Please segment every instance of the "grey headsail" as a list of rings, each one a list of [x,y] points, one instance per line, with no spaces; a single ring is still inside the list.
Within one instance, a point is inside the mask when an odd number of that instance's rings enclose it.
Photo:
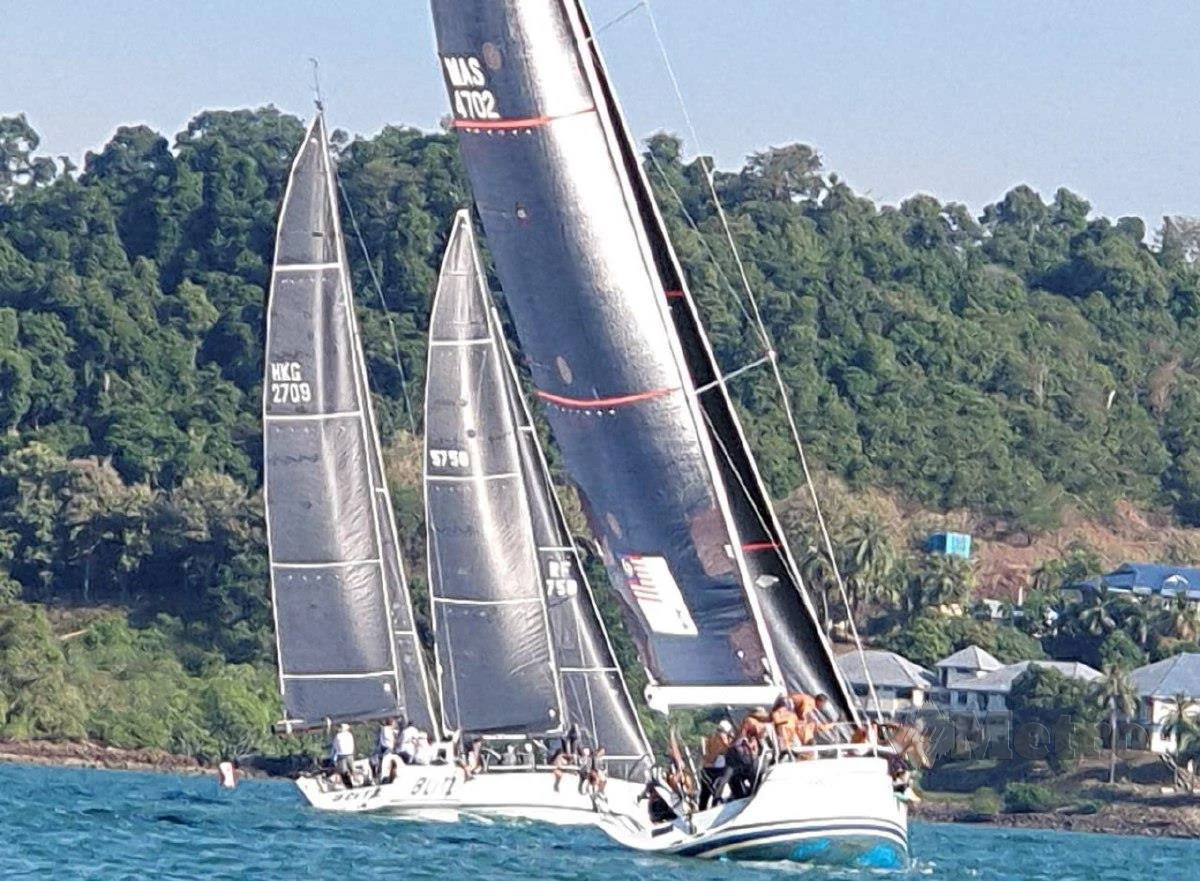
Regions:
[[[443,720],[446,728],[486,734],[544,734],[563,730],[563,699],[552,649],[546,601],[541,588],[538,554],[522,472],[517,429],[506,395],[506,366],[493,334],[484,281],[468,215],[458,213],[446,249],[430,321],[425,410],[425,488],[429,577]]]
[[[300,729],[324,725],[327,721],[362,720],[401,714],[436,732],[420,648],[418,644],[374,422],[337,211],[334,175],[323,121],[319,114],[309,129],[292,168],[281,211],[268,306],[264,387],[264,489],[280,680],[287,725]]]
[[[760,702],[786,684],[827,692],[844,717],[854,712],[801,588],[681,277],[577,3],[572,0],[432,0],[438,46],[463,155],[487,237],[538,392],[625,611],[660,704]]]
[[[563,695],[567,724],[577,726],[584,745],[605,747],[611,774],[637,780],[644,775],[651,752],[599,612],[579,554],[555,491],[542,448],[494,308],[491,331],[505,357],[508,396],[518,425],[522,470],[531,510],[533,531]]]

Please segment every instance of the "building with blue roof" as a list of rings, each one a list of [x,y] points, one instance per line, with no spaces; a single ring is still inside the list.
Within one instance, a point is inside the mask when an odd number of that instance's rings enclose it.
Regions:
[[[1169,600],[1182,592],[1190,600],[1200,600],[1200,568],[1165,564],[1126,562],[1113,571],[1075,586],[1079,589],[1094,591],[1102,587],[1113,593],[1122,593],[1137,596],[1160,596]]]

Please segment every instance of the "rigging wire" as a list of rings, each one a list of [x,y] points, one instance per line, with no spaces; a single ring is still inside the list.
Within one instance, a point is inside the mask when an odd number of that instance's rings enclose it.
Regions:
[[[334,157],[331,162],[338,191],[368,271],[369,277],[388,325],[394,365],[399,375],[406,416],[411,434],[415,437],[417,433],[413,408],[409,391],[407,377],[403,364],[394,314],[388,305],[377,273],[340,172],[340,166]],[[314,57],[309,57],[312,71],[313,100],[318,113],[324,115],[324,99],[320,84],[319,61]]]
[[[379,278],[369,253],[352,205],[340,175],[337,175],[338,188],[368,270],[369,276],[388,325],[392,349],[394,365],[398,371],[410,432],[415,437],[417,433],[412,403],[408,388],[407,377],[403,365],[397,330],[393,311],[388,307]]]
[[[862,641],[852,614],[848,593],[836,556],[797,425],[787,388],[783,381],[776,352],[772,344],[726,212],[716,189],[714,166],[704,158],[698,132],[684,99],[681,86],[663,40],[649,0],[642,0],[649,24],[690,137],[698,153],[698,161],[703,172],[715,209],[738,271],[744,294],[752,313],[752,323],[758,335],[782,400],[784,411],[803,472],[823,542],[839,592],[847,610],[847,621],[856,645],[872,704],[877,714],[881,711],[879,698],[869,670]]]

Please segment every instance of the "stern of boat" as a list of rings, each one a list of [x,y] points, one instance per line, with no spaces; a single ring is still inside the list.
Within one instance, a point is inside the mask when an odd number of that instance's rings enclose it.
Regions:
[[[843,755],[833,759],[815,759],[778,763],[767,770],[756,794],[726,823],[718,815],[708,828],[708,840],[690,855],[744,860],[813,862],[874,868],[895,868],[908,864],[907,805],[894,791],[885,758]]]

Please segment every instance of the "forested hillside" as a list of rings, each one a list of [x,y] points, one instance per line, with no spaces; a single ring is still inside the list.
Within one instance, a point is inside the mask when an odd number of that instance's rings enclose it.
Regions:
[[[172,140],[144,127],[123,128],[80,168],[38,153],[38,137],[22,118],[0,119],[0,592],[0,734],[87,733],[120,743],[194,750],[262,747],[275,710],[260,489],[260,382],[263,309],[277,208],[291,156],[303,134],[301,120],[267,109],[203,113]],[[1062,189],[1049,202],[1022,186],[975,218],[964,207],[923,196],[886,208],[857,195],[805,146],[767,150],[714,179],[780,360],[812,459],[852,488],[882,487],[934,509],[969,508],[1016,532],[1051,528],[1064,508],[1104,513],[1120,498],[1200,524],[1200,273],[1194,265],[1200,232],[1186,220],[1168,220],[1151,247],[1142,220],[1090,218],[1087,201]],[[348,243],[382,430],[392,447],[397,504],[413,571],[420,581],[421,520],[409,420],[392,343],[394,329],[411,400],[420,401],[425,325],[442,241],[455,208],[470,202],[451,136],[391,126],[369,140],[337,136],[342,181],[372,266],[353,239]],[[723,364],[733,370],[763,356],[701,165],[684,160],[678,140],[658,135],[648,145],[647,164]],[[734,383],[775,494],[793,490],[800,480],[767,373],[759,369]],[[50,605],[70,629],[70,608],[128,609],[132,630],[115,610],[56,635],[42,610],[17,599]],[[371,269],[381,282],[387,311],[372,286]]]

